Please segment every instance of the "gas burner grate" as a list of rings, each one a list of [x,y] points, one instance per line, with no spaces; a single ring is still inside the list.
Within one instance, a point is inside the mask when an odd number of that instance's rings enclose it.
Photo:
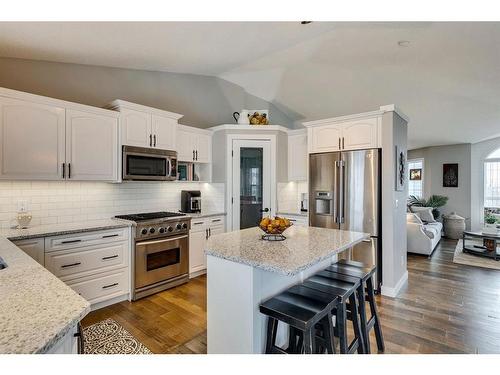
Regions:
[[[161,211],[163,212],[158,212],[144,213],[124,215],[119,215],[115,216],[115,218],[133,221],[137,222],[150,220],[166,218],[175,217],[180,217],[185,216],[185,214],[177,212],[173,212]]]

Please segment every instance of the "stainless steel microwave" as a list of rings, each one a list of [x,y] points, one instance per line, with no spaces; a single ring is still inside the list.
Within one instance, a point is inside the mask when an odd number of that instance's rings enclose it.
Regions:
[[[177,151],[154,149],[131,146],[123,146],[122,153],[122,180],[128,180],[151,181],[171,181],[177,179]]]

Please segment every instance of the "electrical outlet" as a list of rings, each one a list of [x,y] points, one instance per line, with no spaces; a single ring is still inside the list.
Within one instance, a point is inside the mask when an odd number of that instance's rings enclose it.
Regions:
[[[397,198],[395,201],[395,208],[398,208],[399,206],[399,201]]]
[[[17,211],[20,212],[27,212],[28,210],[28,201],[25,199],[19,199],[17,202]]]

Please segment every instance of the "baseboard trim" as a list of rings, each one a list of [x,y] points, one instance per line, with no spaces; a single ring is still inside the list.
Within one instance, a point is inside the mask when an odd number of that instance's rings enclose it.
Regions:
[[[123,301],[128,300],[130,301],[130,297],[129,293],[127,293],[120,296],[115,297],[108,300],[106,300],[99,302],[91,304],[91,311],[94,311],[110,305],[118,303]]]
[[[396,297],[399,293],[402,287],[407,283],[408,279],[408,271],[406,271],[397,283],[395,287],[393,288],[382,285],[381,289],[381,293],[383,296],[392,297],[392,298]]]

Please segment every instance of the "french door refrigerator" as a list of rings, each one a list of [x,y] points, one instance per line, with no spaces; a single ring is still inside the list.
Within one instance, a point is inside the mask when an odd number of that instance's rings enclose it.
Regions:
[[[348,151],[314,154],[310,154],[309,161],[309,226],[355,231],[369,233],[371,237],[355,246],[350,253],[346,252],[340,256],[346,258],[377,266],[377,272],[375,276],[375,286],[379,292],[382,278],[381,237],[381,210],[380,167],[381,157],[379,149],[370,149],[368,150]]]

